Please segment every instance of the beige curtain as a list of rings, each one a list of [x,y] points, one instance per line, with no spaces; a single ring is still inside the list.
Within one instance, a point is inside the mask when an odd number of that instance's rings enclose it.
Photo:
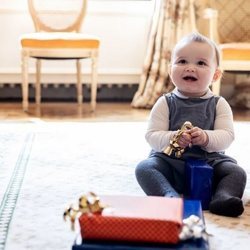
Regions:
[[[177,41],[184,35],[192,31],[196,30],[195,23],[194,4],[194,0],[155,0],[155,11],[152,20],[152,24],[149,38],[148,47],[140,80],[139,87],[133,98],[131,105],[135,108],[151,108],[154,104],[160,95],[171,90],[173,86],[168,76],[168,67],[170,60],[172,49]]]

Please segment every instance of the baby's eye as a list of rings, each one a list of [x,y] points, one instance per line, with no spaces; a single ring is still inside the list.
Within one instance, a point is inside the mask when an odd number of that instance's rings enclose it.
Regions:
[[[178,64],[186,64],[188,62],[184,59],[182,59],[178,61]]]
[[[197,64],[201,66],[207,65],[206,62],[202,61],[198,61]]]

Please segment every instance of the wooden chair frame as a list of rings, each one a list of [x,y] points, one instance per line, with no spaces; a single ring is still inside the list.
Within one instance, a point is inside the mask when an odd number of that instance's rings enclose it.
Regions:
[[[37,105],[40,105],[41,99],[41,86],[40,82],[41,76],[41,60],[48,59],[56,60],[67,59],[72,60],[72,59],[76,60],[77,78],[77,98],[78,104],[81,104],[83,99],[82,90],[81,65],[81,59],[87,58],[91,59],[91,106],[92,111],[94,111],[96,107],[97,79],[97,65],[99,50],[99,45],[91,47],[67,48],[53,48],[43,47],[39,48],[30,46],[22,46],[21,55],[22,83],[22,96],[23,100],[22,103],[24,112],[28,110],[28,97],[29,93],[28,70],[28,61],[30,57],[36,59],[36,81],[35,90],[36,88],[35,100]],[[43,32],[54,32],[55,34],[72,32],[76,33],[80,32],[81,25],[86,14],[87,4],[87,0],[82,0],[82,5],[78,15],[74,23],[65,28],[61,29],[56,29],[51,27],[47,25],[38,17],[37,12],[34,5],[33,0],[28,0],[28,4],[29,10],[31,16],[35,27],[36,33]],[[93,39],[99,43],[98,37]]]

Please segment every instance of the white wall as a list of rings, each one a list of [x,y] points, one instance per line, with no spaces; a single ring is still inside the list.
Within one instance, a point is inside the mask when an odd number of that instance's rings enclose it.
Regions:
[[[146,50],[148,35],[150,26],[150,22],[154,7],[154,0],[148,1],[135,1],[117,0],[113,1],[99,0],[89,0],[87,16],[82,28],[84,32],[96,34],[101,38],[101,47],[99,65],[99,83],[138,83]],[[1,36],[0,41],[0,83],[21,83],[20,64],[20,52],[19,37],[21,34],[34,31],[34,27],[28,12],[26,0],[0,0],[0,32]],[[55,61],[49,62],[46,61],[43,65],[43,75],[42,82],[60,82],[75,81],[75,65],[74,61],[62,62]],[[83,62],[83,73],[89,74],[89,63]],[[34,62],[30,62],[31,72],[34,72]],[[88,77],[83,76],[83,80],[87,81]]]

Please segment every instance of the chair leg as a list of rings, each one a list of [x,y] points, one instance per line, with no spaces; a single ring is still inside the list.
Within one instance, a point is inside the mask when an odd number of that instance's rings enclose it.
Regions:
[[[36,105],[40,105],[41,101],[41,81],[40,83],[41,75],[41,61],[42,60],[38,59],[36,61],[36,81],[35,94],[36,92],[35,97]]]
[[[91,110],[94,111],[95,111],[96,105],[97,87],[97,57],[95,56],[93,57],[92,58],[92,71],[91,88]]]
[[[22,59],[21,59],[22,77],[22,103],[23,111],[28,111],[28,78],[28,57],[27,52],[23,51],[22,52],[22,56],[21,54]]]
[[[218,79],[218,80],[212,83],[212,92],[216,95],[220,95],[221,80],[222,79]]]
[[[83,100],[82,87],[81,72],[81,64],[80,59],[78,59],[76,60],[77,72],[77,100],[79,105],[81,105]]]

